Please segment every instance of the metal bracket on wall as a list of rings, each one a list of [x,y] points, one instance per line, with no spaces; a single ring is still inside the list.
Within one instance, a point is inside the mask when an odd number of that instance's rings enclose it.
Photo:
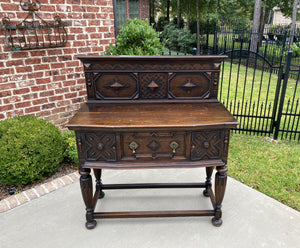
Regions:
[[[15,25],[10,25],[10,19],[6,17],[2,18],[2,30],[5,30],[5,36],[6,44],[10,47],[12,51],[26,50],[35,49],[52,48],[65,46],[67,42],[67,33],[65,27],[69,25],[65,22],[63,22],[59,16],[54,16],[54,23],[50,23],[44,20],[38,15],[37,11],[39,11],[41,7],[41,3],[37,0],[33,1],[29,0],[23,3],[23,0],[20,0],[20,6],[24,11],[28,12],[27,16],[22,21]]]

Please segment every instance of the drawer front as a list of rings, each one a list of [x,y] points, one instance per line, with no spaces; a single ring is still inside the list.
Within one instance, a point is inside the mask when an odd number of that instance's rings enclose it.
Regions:
[[[191,142],[191,160],[201,160],[220,159],[222,158],[223,144],[223,131],[219,130],[207,130],[209,131],[194,132],[192,133]]]
[[[169,83],[169,94],[174,98],[186,98],[203,99],[208,98],[210,97],[211,85],[211,74],[209,73],[204,73],[201,72],[197,73],[188,73],[190,74],[182,73],[174,73],[174,74],[170,76]]]
[[[205,131],[189,132],[150,132],[120,133],[96,132],[78,132],[76,135],[79,158],[86,161],[95,162],[99,161],[106,162],[134,162],[153,161],[157,160],[162,161],[182,161],[221,160],[226,163],[227,157],[229,138],[229,130],[203,130]]]
[[[84,156],[87,161],[104,161],[113,162],[117,161],[117,151],[116,138],[115,134],[111,133],[85,133],[81,136],[83,136],[83,150]]]
[[[152,159],[161,160],[187,160],[186,151],[186,137],[185,133],[181,132],[152,132],[146,133],[127,133],[121,135],[122,156],[121,160],[154,160]]]
[[[134,73],[99,73],[94,76],[95,91],[95,95],[96,99],[133,99],[138,93],[138,79]]]

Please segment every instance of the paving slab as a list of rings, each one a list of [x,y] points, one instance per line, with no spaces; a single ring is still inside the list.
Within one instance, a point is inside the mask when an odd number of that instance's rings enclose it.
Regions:
[[[92,230],[85,229],[85,208],[81,196],[79,183],[74,183],[0,214],[0,248],[36,247],[41,248],[60,247],[64,248],[73,247],[82,247],[129,248],[133,247],[144,248],[167,248],[232,247],[256,247],[299,247],[300,239],[300,213],[261,193],[248,187],[229,177],[223,204],[223,225],[215,228],[211,223],[211,217],[148,218],[134,219],[109,219],[97,220],[97,227]],[[211,209],[210,200],[202,195],[202,189],[151,189],[149,190],[115,190],[107,191],[104,199],[98,202],[96,211],[156,210]],[[200,169],[130,170],[104,170],[103,175],[103,183],[173,182],[190,182],[205,181],[204,169]]]

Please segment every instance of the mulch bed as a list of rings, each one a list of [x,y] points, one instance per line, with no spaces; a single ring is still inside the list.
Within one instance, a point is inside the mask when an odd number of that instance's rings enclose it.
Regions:
[[[15,190],[16,193],[19,193],[26,190],[34,187],[38,185],[43,184],[52,180],[63,176],[71,173],[78,170],[78,166],[77,165],[73,163],[70,163],[62,162],[56,173],[52,175],[36,181],[32,183],[27,184],[23,186],[14,186],[2,184],[0,182],[0,200],[1,200],[11,195],[9,193],[10,189]]]

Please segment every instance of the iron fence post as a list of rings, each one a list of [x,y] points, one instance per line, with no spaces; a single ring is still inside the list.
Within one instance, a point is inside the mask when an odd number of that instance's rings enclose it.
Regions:
[[[274,128],[276,127],[277,123],[276,115],[277,113],[278,105],[280,94],[281,85],[282,81],[284,78],[284,72],[283,74],[284,69],[284,65],[282,63],[278,71],[278,76],[276,88],[275,95],[274,103],[273,104],[272,117],[272,121],[271,128],[272,128],[271,132],[274,133]]]
[[[280,128],[280,124],[282,116],[282,113],[286,91],[289,75],[291,63],[292,57],[292,50],[289,50],[287,57],[286,65],[283,82],[282,87],[280,100],[278,110],[277,118],[275,128],[274,137],[275,141],[278,137],[278,135]]]

